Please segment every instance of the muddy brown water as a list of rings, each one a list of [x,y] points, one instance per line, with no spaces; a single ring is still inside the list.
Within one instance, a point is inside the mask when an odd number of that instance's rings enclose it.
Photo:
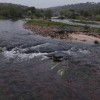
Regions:
[[[100,96],[100,45],[96,45],[86,44],[74,42],[69,42],[56,39],[53,39],[49,37],[44,37],[36,35],[35,32],[32,32],[23,28],[24,21],[20,20],[16,21],[6,20],[1,20],[0,23],[0,100],[99,100]],[[56,57],[61,58],[61,61],[59,62],[54,61],[53,57],[58,58]]]

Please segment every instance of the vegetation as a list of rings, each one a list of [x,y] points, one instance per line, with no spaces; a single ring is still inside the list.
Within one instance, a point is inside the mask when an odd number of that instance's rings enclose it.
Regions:
[[[45,17],[49,19],[51,19],[52,15],[53,17],[53,12],[49,9],[48,8],[45,12]]]
[[[18,5],[10,4],[0,4],[0,16],[1,20],[3,17],[3,19],[8,18],[12,18],[10,19],[17,18],[22,18],[24,15],[25,11],[24,11],[27,7],[22,6]],[[22,14],[22,12],[23,12],[23,13]]]
[[[100,43],[96,40],[95,39],[94,44],[98,44]]]
[[[82,19],[95,20],[100,21],[100,3],[87,2],[87,3],[74,4],[73,6],[73,4],[71,5],[60,6],[49,8],[55,13],[53,14],[58,16],[59,15],[64,16],[68,18],[77,19],[79,19],[84,20]]]
[[[36,19],[32,19],[34,20],[30,20],[26,23],[29,24],[36,25],[46,27],[53,27],[62,28],[66,28],[71,27],[69,28],[74,27],[82,27],[80,26],[76,25],[78,26],[74,25],[71,25],[59,22],[53,22],[46,20]]]
[[[41,19],[39,18],[45,19],[43,18],[49,19],[53,16],[58,15],[62,16],[64,15],[66,17],[76,19],[92,19],[90,20],[94,19],[99,20],[100,18],[100,14],[99,10],[100,6],[99,7],[100,3],[82,3],[80,4],[70,5],[59,7],[44,9],[37,9],[34,7],[29,7],[20,5],[4,3],[0,3],[0,19],[14,19],[25,18],[38,19],[36,18]],[[67,28],[80,30],[88,30],[88,31],[100,33],[100,29],[98,28],[91,28],[86,25],[86,26],[75,25],[71,25],[57,22],[53,22],[41,20],[32,20],[27,23],[39,25],[47,27],[49,26],[50,27]],[[79,23],[90,24],[96,24],[95,22],[85,21],[78,21]],[[92,7],[94,9],[89,9]],[[95,9],[93,7],[94,5]],[[98,9],[98,14],[97,12]],[[56,10],[57,9],[59,10]],[[58,12],[60,13],[57,13]]]
[[[84,28],[85,30],[89,30],[91,28],[89,26],[85,25]]]
[[[0,19],[6,19],[6,17],[4,16],[0,16]]]
[[[4,18],[9,19],[23,18],[27,17],[30,18],[35,18],[33,17],[38,18],[45,16],[44,15],[44,11],[41,9],[37,9],[34,7],[29,7],[20,5],[12,4],[4,3],[0,3],[0,19],[6,19]]]
[[[65,29],[63,28],[68,29],[80,31],[82,30],[95,33],[97,34],[93,34],[95,35],[93,36],[98,35],[100,36],[100,28],[91,28],[88,26],[87,25],[83,26],[75,25],[71,25],[59,22],[53,22],[46,20],[38,19],[35,19],[27,21],[26,25],[27,24],[35,25],[39,26],[46,27],[50,27],[61,28]]]
[[[34,7],[29,7],[21,5],[12,4],[8,3],[0,3],[0,19],[9,19],[24,18],[32,18],[30,19],[37,18],[44,18],[45,17],[49,19],[53,16],[53,12],[49,9],[45,10],[41,9],[37,9]]]
[[[82,20],[77,21],[73,20],[71,21],[74,22],[84,24],[98,24],[95,22]]]
[[[77,19],[86,20],[96,20],[100,21],[100,3],[95,3],[91,2],[93,3],[87,2],[89,3],[84,3],[71,5],[67,5],[58,7],[54,7],[45,9],[37,9],[34,7],[29,7],[20,5],[12,4],[4,3],[0,3],[0,19],[11,18],[9,19],[16,18],[26,18],[24,17],[33,18],[46,18],[50,19],[53,16],[63,16],[67,18]],[[93,24],[95,23],[91,22],[81,21],[80,23],[84,23],[89,24],[87,23]]]

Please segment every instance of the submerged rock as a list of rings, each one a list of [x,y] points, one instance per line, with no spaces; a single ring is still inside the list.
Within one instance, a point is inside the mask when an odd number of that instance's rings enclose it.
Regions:
[[[70,33],[77,32],[77,31],[69,29],[58,29],[57,33],[62,34],[66,33]]]
[[[0,52],[2,52],[6,50],[6,48],[4,47],[0,47]]]
[[[55,52],[46,56],[50,57],[49,58],[56,62],[60,62],[69,58],[70,58],[70,55],[64,54],[66,53],[61,52],[57,51],[59,52]]]

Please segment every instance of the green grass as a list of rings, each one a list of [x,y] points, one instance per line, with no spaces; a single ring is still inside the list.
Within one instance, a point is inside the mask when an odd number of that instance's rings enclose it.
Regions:
[[[59,22],[53,22],[45,20],[35,19],[31,20],[30,20],[26,22],[26,24],[33,25],[35,25],[45,27],[49,27],[53,28],[51,27],[60,28],[66,28],[74,30],[86,30],[90,32],[95,32],[99,34],[100,32],[100,28],[91,28],[87,26],[73,25],[68,24]]]
[[[0,19],[6,19],[6,17],[2,16],[0,16]]]
[[[53,22],[42,20],[31,20],[27,22],[29,24],[41,26],[46,27],[59,27],[65,25],[62,23],[57,22]]]
[[[100,28],[89,28],[89,32],[99,33],[97,34],[100,35]]]
[[[71,28],[76,27],[82,27],[78,25],[71,25],[59,22],[54,22],[43,20],[35,19],[37,20],[33,20],[27,21],[27,24],[36,25],[44,27],[53,27],[60,28],[64,28],[73,27]]]
[[[71,21],[74,22],[84,24],[93,24],[97,25],[97,23],[96,22],[86,21],[73,21],[75,20]]]

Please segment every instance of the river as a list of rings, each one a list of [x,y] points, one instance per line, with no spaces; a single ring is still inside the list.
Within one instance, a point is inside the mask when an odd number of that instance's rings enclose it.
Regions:
[[[87,44],[75,42],[53,39],[49,37],[43,37],[35,34],[35,32],[30,31],[23,28],[24,20],[13,21],[9,20],[0,20],[0,100],[99,100],[100,86],[99,81],[100,83],[99,77],[100,79],[100,45]],[[54,60],[58,60],[59,57],[60,61],[58,62]]]
[[[98,21],[86,21],[89,22],[95,22],[97,24],[86,24],[78,23],[78,21],[82,21],[80,20],[68,19],[51,19],[51,21],[58,22],[67,23],[65,24],[73,25],[86,26],[86,25],[92,28],[100,28],[100,22]],[[73,21],[77,21],[77,22],[73,22]],[[84,20],[83,21],[84,23]]]

